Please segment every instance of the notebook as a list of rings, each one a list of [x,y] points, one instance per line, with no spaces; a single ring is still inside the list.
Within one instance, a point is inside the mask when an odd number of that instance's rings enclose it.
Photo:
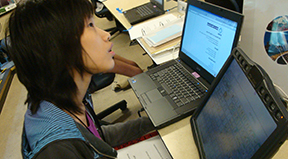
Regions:
[[[157,29],[151,33],[142,37],[145,42],[150,46],[148,47],[156,47],[181,36],[182,32],[182,30],[183,22],[182,24],[180,20],[179,22],[178,22],[174,24],[169,24],[171,25],[164,27],[166,28]]]
[[[210,85],[229,56],[232,50],[236,45],[239,39],[239,35],[243,17],[243,15],[202,1],[192,0],[188,0],[188,4],[182,33],[182,37],[179,52],[179,58],[168,62],[128,79],[133,90],[155,127],[159,128],[170,124],[193,113],[191,112],[198,107],[210,86]],[[175,78],[176,83],[172,83]],[[175,76],[170,78],[168,75]]]
[[[131,25],[133,25],[151,18],[161,15],[165,13],[164,8],[164,1],[166,0],[150,0],[150,2],[125,11],[123,11],[123,13],[126,18]]]
[[[242,159],[256,158],[255,159],[271,158],[275,152],[287,138],[288,122],[287,123],[288,115],[286,109],[278,93],[275,89],[273,84],[269,77],[261,67],[249,59],[241,49],[235,48],[232,53],[231,57],[220,72],[204,100],[206,101],[195,111],[190,120],[195,143],[196,143],[199,152],[200,158],[213,159],[233,158]]]

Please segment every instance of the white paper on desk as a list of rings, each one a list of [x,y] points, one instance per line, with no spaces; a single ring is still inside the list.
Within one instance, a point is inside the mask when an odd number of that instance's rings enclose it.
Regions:
[[[157,29],[146,35],[142,37],[144,40],[149,46],[150,47],[155,47],[165,43],[178,37],[182,35],[182,31],[184,20],[179,18],[178,19],[169,24],[168,24],[164,27]]]
[[[176,59],[179,57],[179,48],[176,48],[174,51],[172,50],[165,51],[161,53],[157,54],[153,54],[152,57],[153,61],[158,65],[160,65],[171,60]]]
[[[144,36],[159,28],[163,27],[168,24],[178,19],[177,18],[175,15],[171,14],[166,14],[168,15],[159,16],[161,17],[150,20],[146,22],[141,23],[134,26],[129,30],[129,35],[131,40]]]
[[[167,149],[164,144],[159,135],[158,135],[151,138],[144,140],[140,142],[121,149],[117,151],[118,153],[117,159],[121,159],[165,159],[172,159]]]

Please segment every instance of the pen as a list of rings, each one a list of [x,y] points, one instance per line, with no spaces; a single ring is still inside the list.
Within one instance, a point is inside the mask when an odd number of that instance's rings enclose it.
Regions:
[[[4,68],[1,72],[2,73],[4,73],[7,69],[8,68]]]

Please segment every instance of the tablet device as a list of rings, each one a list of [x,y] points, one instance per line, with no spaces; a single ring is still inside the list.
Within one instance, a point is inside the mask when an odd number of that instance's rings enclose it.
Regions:
[[[212,84],[211,88],[205,98],[203,103],[195,112],[192,116],[190,121],[194,138],[199,152],[200,158],[215,159],[217,158],[222,159],[244,159],[253,158],[257,159],[270,158],[277,150],[286,139],[287,135],[287,121],[288,115],[285,106],[280,97],[267,73],[258,65],[248,58],[244,52],[239,48],[235,48],[216,79]]]

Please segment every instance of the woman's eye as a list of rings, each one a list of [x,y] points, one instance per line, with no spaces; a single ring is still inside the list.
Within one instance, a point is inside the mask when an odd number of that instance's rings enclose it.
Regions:
[[[90,27],[94,27],[94,24],[92,22],[87,25]]]

